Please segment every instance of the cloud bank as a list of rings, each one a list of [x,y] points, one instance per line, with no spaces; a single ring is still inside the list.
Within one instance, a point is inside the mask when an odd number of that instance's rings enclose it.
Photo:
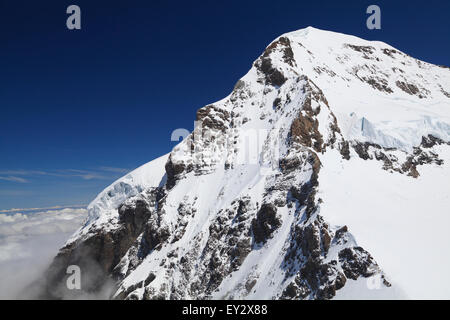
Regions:
[[[8,214],[0,213],[0,299],[11,299],[20,298],[18,295],[21,290],[40,276],[56,254],[59,248],[63,246],[66,240],[70,237],[72,233],[80,227],[87,215],[87,210],[84,208],[65,208],[63,209],[34,212],[25,214],[21,212],[16,212],[13,214]]]

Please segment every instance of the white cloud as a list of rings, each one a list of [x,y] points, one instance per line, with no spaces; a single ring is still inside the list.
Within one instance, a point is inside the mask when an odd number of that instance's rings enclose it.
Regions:
[[[16,213],[18,214],[10,215],[0,215],[0,227],[2,224],[13,223],[22,220],[28,219],[27,218],[27,216],[21,213]]]
[[[12,176],[0,176],[0,180],[2,180],[12,182],[26,183],[29,182],[28,180],[20,177]]]
[[[118,173],[125,174],[131,171],[129,170],[131,169],[119,168],[115,167],[101,166],[103,167],[98,168],[103,171],[112,172]]]
[[[114,167],[105,166],[101,166],[94,170],[65,169],[45,171],[39,170],[0,170],[0,180],[11,182],[26,183],[31,182],[23,177],[27,177],[34,178],[43,176],[65,178],[80,178],[84,180],[106,180],[117,177],[126,173],[130,171],[129,169]]]
[[[15,175],[13,176],[22,175],[46,175],[47,173],[47,172],[35,170],[2,170],[4,171],[0,171],[0,175]]]
[[[5,214],[0,214],[0,299],[11,298],[15,298],[21,289],[36,279],[48,265],[59,249],[76,229],[78,229],[87,215],[87,210],[84,208],[63,208],[65,209],[41,211],[25,214],[21,212],[17,212],[9,215]]]
[[[73,209],[78,208],[84,208],[88,206],[86,205],[73,205],[69,206],[56,206],[40,208],[14,208],[2,210],[0,210],[0,213],[15,213],[35,211],[46,211],[60,209],[64,209],[69,208]],[[1,217],[0,219],[1,221]]]

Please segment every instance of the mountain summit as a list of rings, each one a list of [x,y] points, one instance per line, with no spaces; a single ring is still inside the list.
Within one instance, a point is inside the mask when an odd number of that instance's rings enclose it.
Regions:
[[[40,297],[63,298],[97,294],[117,299],[308,299],[363,298],[439,297],[450,294],[438,284],[450,283],[450,259],[441,256],[449,249],[450,237],[445,229],[449,222],[450,150],[450,69],[420,61],[384,43],[309,27],[282,35],[271,43],[253,64],[249,72],[237,82],[230,96],[197,110],[195,130],[167,154],[142,166],[109,186],[88,206],[89,218],[60,251],[47,271]],[[82,290],[76,292],[66,289],[66,270],[69,265],[78,265],[82,271]]]

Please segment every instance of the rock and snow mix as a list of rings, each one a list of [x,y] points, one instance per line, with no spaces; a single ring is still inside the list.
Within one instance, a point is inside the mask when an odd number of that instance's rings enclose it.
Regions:
[[[308,27],[283,35],[270,44],[245,76],[239,80],[230,96],[198,110],[195,130],[170,153],[139,168],[105,189],[89,206],[89,218],[60,251],[47,273],[47,279],[42,292],[42,297],[61,297],[64,290],[64,267],[75,263],[96,279],[83,282],[84,291],[99,291],[107,283],[115,282],[111,297],[122,299],[273,299],[390,298],[449,298],[450,239],[447,232],[450,182],[450,69],[417,60],[386,44]]]

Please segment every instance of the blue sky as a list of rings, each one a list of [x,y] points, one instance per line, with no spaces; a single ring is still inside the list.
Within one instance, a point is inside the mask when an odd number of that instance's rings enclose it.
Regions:
[[[450,25],[448,21],[449,1],[242,1],[59,1],[42,1],[2,0],[0,6],[0,209],[86,204],[102,189],[129,170],[171,150],[175,143],[170,141],[171,132],[177,128],[192,129],[196,110],[229,94],[236,81],[245,74],[267,44],[280,34],[309,26],[351,34],[368,39],[384,41],[415,57],[436,64],[450,65]],[[72,4],[80,5],[82,13],[82,30],[70,32],[66,27],[66,8]],[[366,29],[366,7],[371,4],[380,5],[382,17],[382,30]]]

